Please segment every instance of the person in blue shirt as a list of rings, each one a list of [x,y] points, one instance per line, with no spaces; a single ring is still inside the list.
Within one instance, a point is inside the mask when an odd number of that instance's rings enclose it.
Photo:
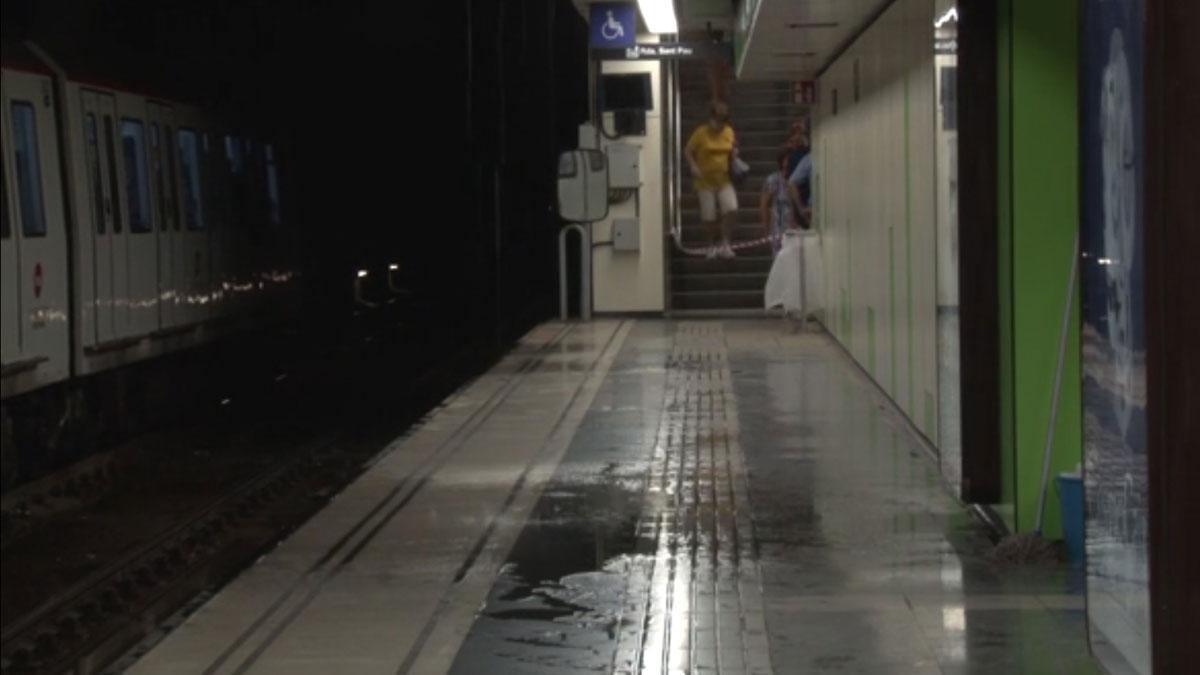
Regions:
[[[807,121],[803,117],[793,121],[785,147],[789,152],[785,174],[790,176],[799,162],[809,151],[808,144]]]
[[[802,139],[803,154],[795,162],[794,169],[792,169],[788,178],[788,182],[795,187],[799,195],[802,215],[806,215],[810,211],[812,160],[807,137]]]

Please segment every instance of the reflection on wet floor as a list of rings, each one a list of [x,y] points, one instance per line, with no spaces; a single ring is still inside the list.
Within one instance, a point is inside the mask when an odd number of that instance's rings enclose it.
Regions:
[[[200,607],[159,643],[145,646],[131,672],[290,675],[444,673],[496,675],[567,673],[1097,673],[1086,649],[1080,575],[1067,569],[998,569],[988,562],[989,540],[948,490],[937,465],[887,401],[823,333],[790,334],[779,321],[600,321],[570,325],[548,324],[530,334],[501,364],[462,389],[386,451],[318,515]]]
[[[887,404],[822,334],[788,335],[776,322],[638,322],[536,505],[456,658],[452,672],[785,673],[1098,673],[1087,653],[1079,575],[1067,569],[1013,571],[995,568],[984,558],[990,543],[943,484],[937,466]]]
[[[687,672],[724,666],[730,671],[770,672],[757,564],[750,553],[751,525],[745,502],[744,462],[737,444],[737,416],[719,323],[656,328],[673,334],[652,368],[637,362],[648,354],[632,349],[618,359],[555,476],[535,508],[456,663],[455,672],[478,672],[484,667],[511,672],[561,672],[569,670],[629,672]]]

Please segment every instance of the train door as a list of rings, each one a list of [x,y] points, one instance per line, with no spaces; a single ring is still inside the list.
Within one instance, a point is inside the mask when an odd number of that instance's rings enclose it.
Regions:
[[[172,265],[171,275],[172,301],[172,325],[177,326],[187,324],[190,320],[186,314],[187,308],[186,300],[189,276],[189,272],[185,255],[185,240],[187,232],[184,222],[182,184],[178,139],[179,127],[179,115],[170,113],[164,126],[164,145],[166,178],[168,201],[171,255]]]
[[[115,103],[111,95],[84,89],[81,93],[81,101],[86,160],[88,165],[88,186],[93,215],[92,240],[92,253],[96,343],[102,344],[127,335],[127,309],[128,285],[126,276],[127,260],[117,169]]]
[[[229,190],[228,173],[224,147],[219,132],[205,132],[202,136],[203,162],[208,188],[205,194],[210,217],[209,222],[209,255],[214,301],[213,314],[227,317],[234,302],[234,285],[232,276],[231,241],[232,228],[229,216]]]
[[[171,108],[157,103],[150,103],[148,107],[148,135],[150,159],[151,188],[158,233],[158,284],[159,328],[167,328],[180,324],[177,314],[177,301],[179,294],[179,279],[177,241],[179,237],[179,219],[176,205],[178,192],[174,162],[173,115]]]
[[[119,114],[119,151],[118,174],[120,178],[123,213],[125,218],[126,260],[125,275],[128,281],[128,335],[138,336],[150,334],[158,328],[158,239],[151,191],[149,143],[149,133],[145,119],[146,106],[142,98],[121,94]]]
[[[20,277],[19,260],[13,225],[16,217],[10,212],[9,185],[9,172],[5,162],[0,161],[0,363],[5,364],[16,362],[20,357],[20,302],[18,287]],[[6,141],[0,141],[0,157],[7,157],[4,151],[7,147]]]
[[[223,136],[221,157],[214,160],[214,169],[222,176],[224,191],[224,213],[221,251],[223,255],[228,289],[225,299],[226,312],[231,315],[243,315],[251,303],[249,262],[250,248],[248,237],[247,216],[244,196],[247,167],[246,149],[240,137],[227,134]]]
[[[204,157],[201,134],[193,126],[179,126],[176,130],[176,156],[178,171],[180,215],[182,228],[180,232],[180,255],[177,259],[180,283],[182,320],[189,323],[204,321],[209,313],[211,297],[209,286],[210,276],[208,253],[208,228],[209,214],[206,208],[205,191],[209,188],[205,184]]]
[[[50,381],[65,376],[68,322],[67,251],[51,82],[47,76],[5,74],[0,117],[0,180],[3,184],[3,222],[0,226],[3,303],[3,348],[4,376],[33,372],[23,380],[30,383]]]

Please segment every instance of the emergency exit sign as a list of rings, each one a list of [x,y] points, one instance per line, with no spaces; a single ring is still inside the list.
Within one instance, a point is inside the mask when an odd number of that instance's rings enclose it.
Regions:
[[[817,94],[817,89],[815,80],[805,80],[794,83],[794,102],[799,104],[812,105],[816,104]]]

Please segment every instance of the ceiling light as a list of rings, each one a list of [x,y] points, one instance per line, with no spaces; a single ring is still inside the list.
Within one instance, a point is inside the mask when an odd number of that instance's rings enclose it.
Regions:
[[[677,33],[679,30],[672,0],[639,0],[638,4],[643,18],[649,32],[654,34]]]

